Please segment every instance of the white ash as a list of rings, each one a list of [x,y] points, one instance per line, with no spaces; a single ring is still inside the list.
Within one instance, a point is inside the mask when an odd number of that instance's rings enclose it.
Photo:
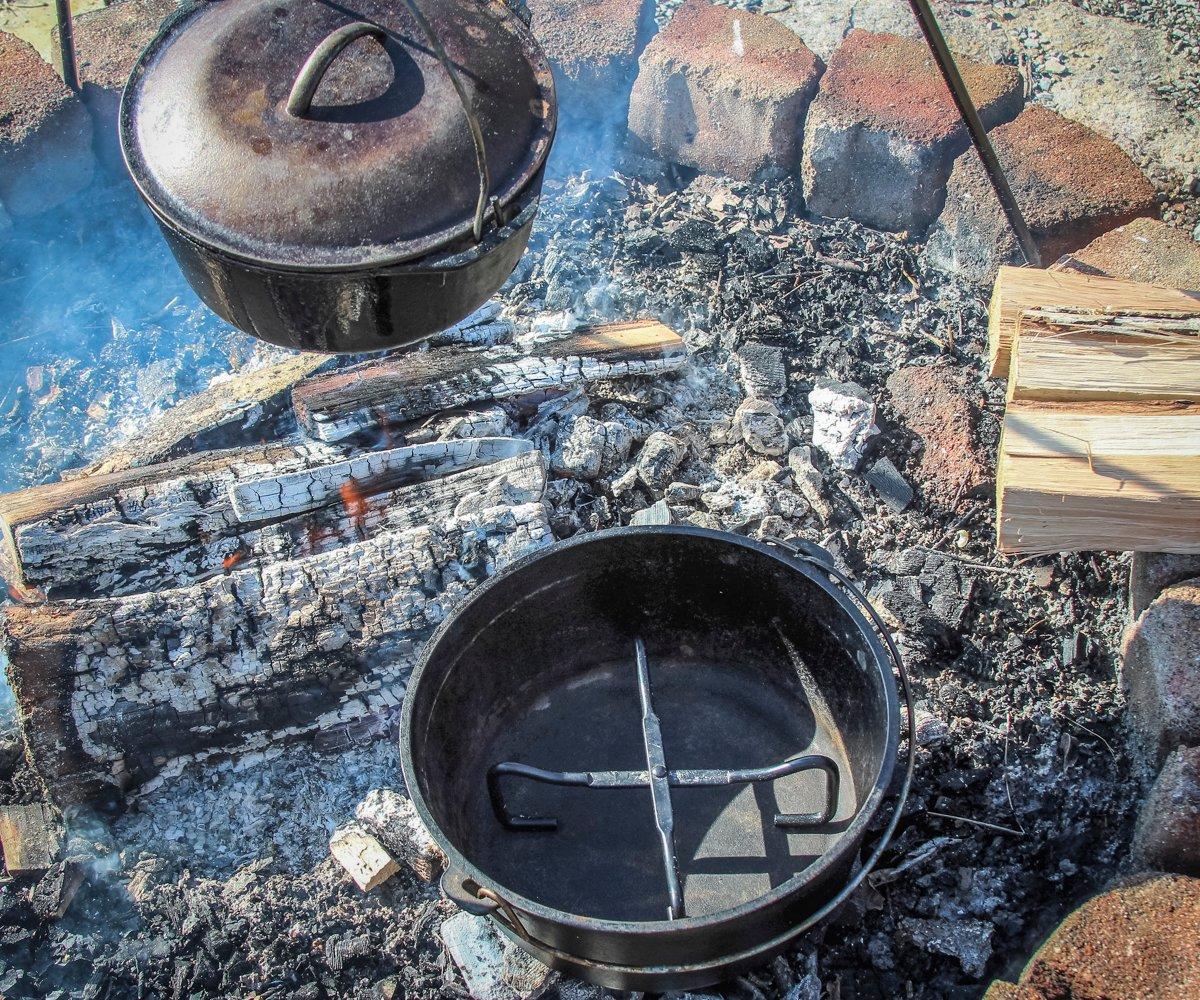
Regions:
[[[558,440],[558,447],[551,457],[551,467],[553,471],[589,480],[623,467],[633,444],[633,434],[624,424],[614,421],[599,421],[585,415],[579,415],[562,424]]]
[[[836,466],[848,471],[854,471],[862,461],[867,441],[879,431],[874,425],[875,405],[866,390],[855,384],[821,380],[807,397],[813,412],[813,445],[822,449]]]
[[[553,975],[550,970],[519,950],[516,945],[499,936],[489,920],[460,911],[442,923],[439,933],[448,952],[462,976],[472,1000],[537,1000],[549,986]]]
[[[683,460],[686,450],[684,445],[678,438],[661,431],[656,431],[647,438],[638,454],[636,463],[637,477],[647,488],[656,493],[661,492],[669,483]]]
[[[788,437],[778,407],[768,400],[748,399],[738,407],[734,416],[733,427],[738,436],[753,451],[761,455],[776,456],[785,454],[788,450]]]

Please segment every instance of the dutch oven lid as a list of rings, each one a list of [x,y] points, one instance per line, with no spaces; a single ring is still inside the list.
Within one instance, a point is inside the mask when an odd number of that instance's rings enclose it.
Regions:
[[[205,245],[253,262],[291,269],[348,269],[410,260],[478,237],[481,181],[479,148],[485,149],[488,180],[483,229],[505,219],[504,209],[536,176],[548,154],[556,117],[552,79],[543,55],[526,27],[501,0],[370,0],[208,0],[182,9],[168,19],[133,71],[122,102],[120,139],[131,174],[151,206],[165,221]]]

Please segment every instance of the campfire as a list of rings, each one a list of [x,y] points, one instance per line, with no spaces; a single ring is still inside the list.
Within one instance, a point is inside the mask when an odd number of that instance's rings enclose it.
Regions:
[[[1200,23],[1173,5],[1087,0],[957,4],[557,0],[339,5],[241,0],[178,9],[163,0],[124,0],[38,33],[36,19],[0,35],[0,302],[9,350],[0,375],[0,572],[4,579],[5,730],[0,735],[0,995],[7,997],[336,997],[596,1000],[618,991],[700,998],[1190,997],[1199,993],[1200,835],[1200,516],[1200,243],[1196,242]]]

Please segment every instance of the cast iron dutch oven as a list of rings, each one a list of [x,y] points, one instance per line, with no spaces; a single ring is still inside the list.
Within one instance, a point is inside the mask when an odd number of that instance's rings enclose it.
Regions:
[[[182,7],[168,18],[135,67],[123,97],[120,124],[122,148],[132,178],[159,223],[184,274],[203,301],[230,324],[271,343],[309,350],[347,352],[373,351],[411,343],[457,322],[485,302],[510,274],[528,242],[557,116],[551,70],[527,27],[502,0],[211,0]]]
[[[862,596],[821,550],[753,540],[689,526],[638,526],[580,536],[519,560],[479,587],[436,631],[409,683],[402,720],[401,751],[404,775],[414,806],[449,861],[442,888],[462,909],[490,916],[509,937],[546,963],[610,988],[664,990],[704,986],[767,959],[843,902],[872,868],[894,831],[912,775],[911,753],[889,819],[883,815],[897,758],[901,715],[893,671],[898,669],[911,718],[910,690],[895,645]]]

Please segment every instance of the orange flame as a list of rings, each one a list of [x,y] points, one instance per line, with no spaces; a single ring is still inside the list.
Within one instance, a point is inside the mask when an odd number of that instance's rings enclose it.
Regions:
[[[246,550],[239,549],[225,556],[222,562],[223,567],[226,571],[230,570],[246,559],[249,554]]]
[[[355,479],[351,476],[340,488],[339,492],[346,513],[356,528],[361,531],[368,507],[366,498]]]

